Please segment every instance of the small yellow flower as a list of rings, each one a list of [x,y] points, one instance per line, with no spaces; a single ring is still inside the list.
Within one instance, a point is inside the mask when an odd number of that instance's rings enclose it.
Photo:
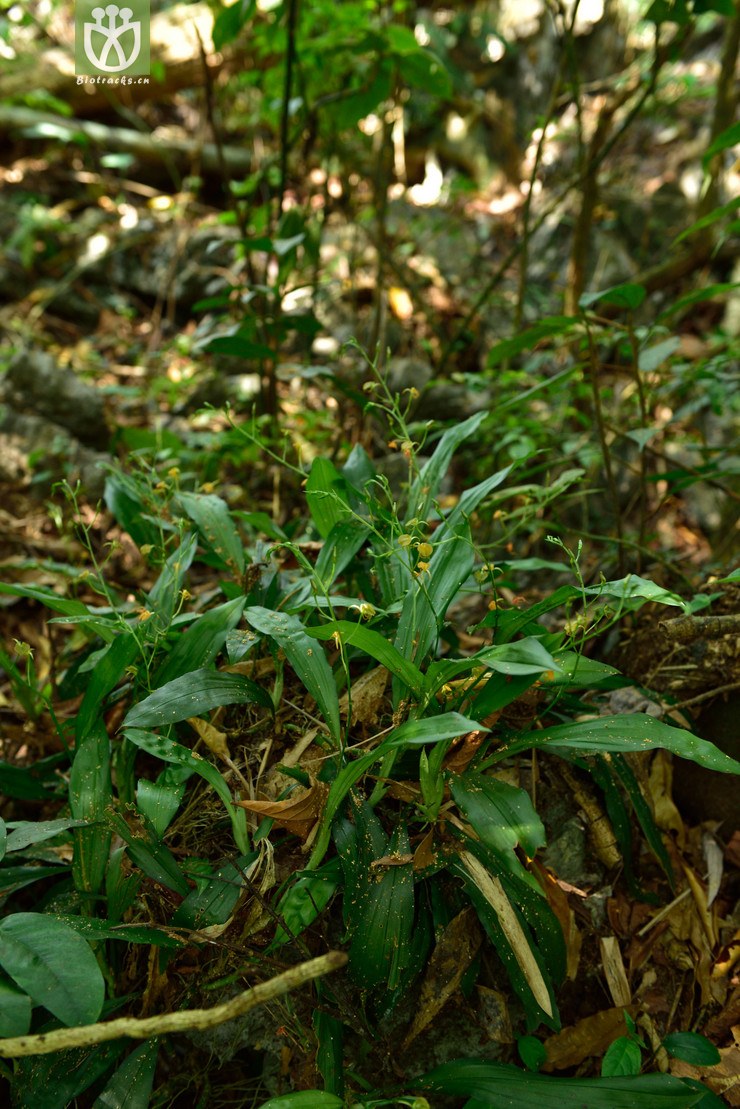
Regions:
[[[174,480],[180,477],[180,468],[175,466],[170,468],[167,472],[168,476],[169,477]]]
[[[214,492],[216,485],[214,482],[204,482],[201,487],[201,491],[206,494],[210,494]]]
[[[145,557],[146,557],[152,552],[153,548],[153,544],[145,544],[140,547],[140,554]]]
[[[186,601],[192,599],[192,595],[187,589],[183,588],[180,592],[180,595],[183,601]]]
[[[420,559],[417,563],[417,571],[421,573],[428,572],[429,570],[429,563]]]
[[[409,394],[410,399],[414,400],[418,398],[420,394],[418,389],[414,386],[407,388],[403,391]]]
[[[152,612],[147,609],[141,609],[138,614],[138,618],[139,622],[144,622],[148,620],[153,616]]]
[[[409,533],[405,533],[400,535],[398,539],[399,546],[405,549],[411,546],[413,538]]]
[[[432,545],[426,542],[417,543],[417,550],[420,558],[426,560],[430,558],[433,552],[433,548]]]
[[[375,606],[368,602],[364,602],[357,606],[353,606],[359,608],[360,617],[367,620],[371,619],[376,613]]]

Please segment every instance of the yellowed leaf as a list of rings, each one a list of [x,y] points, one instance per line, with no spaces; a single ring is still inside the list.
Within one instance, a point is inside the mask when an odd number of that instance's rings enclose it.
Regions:
[[[499,879],[488,872],[481,862],[469,852],[461,852],[460,859],[474,883],[496,914],[501,928],[514,953],[520,968],[537,1003],[548,1016],[553,1016],[551,999],[541,972],[518,918]]]
[[[201,718],[188,718],[188,722],[211,751],[225,762],[231,762],[231,758],[226,735],[211,724]]]

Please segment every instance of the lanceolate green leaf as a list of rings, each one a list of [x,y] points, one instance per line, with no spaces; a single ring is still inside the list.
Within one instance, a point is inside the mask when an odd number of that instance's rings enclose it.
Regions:
[[[447,609],[470,574],[473,567],[473,552],[468,524],[463,524],[440,543],[430,561],[428,571],[415,580],[404,601],[395,642],[396,649],[406,658],[421,663],[433,645],[441,628]],[[400,686],[397,678],[394,682],[394,704],[400,700]]]
[[[116,637],[104,654],[97,662],[78,713],[76,724],[76,741],[80,742],[97,722],[103,709],[104,700],[122,678],[128,666],[132,664],[139,653],[140,647],[134,635],[126,629]]]
[[[325,641],[332,639],[335,633],[339,634],[343,644],[356,647],[374,659],[397,677],[419,697],[423,691],[423,677],[418,668],[408,660],[383,636],[373,629],[364,625],[345,620],[329,622],[317,628],[306,629],[309,636]]]
[[[326,907],[339,886],[341,875],[338,859],[333,859],[317,870],[300,875],[281,898],[276,911],[282,923],[278,928],[271,947],[278,947],[298,936],[314,921]]]
[[[112,799],[110,764],[110,742],[105,726],[100,722],[77,743],[70,776],[69,789],[70,809],[76,819],[89,822],[93,826],[77,828],[74,835],[73,874],[76,890],[89,894],[98,892],[104,880],[111,840],[110,832],[99,823]]]
[[[435,539],[439,539],[448,532],[454,529],[463,519],[467,518],[492,491],[501,485],[513,468],[513,464],[497,472],[475,486],[465,491],[460,497],[457,503],[445,517],[443,522],[435,533]]]
[[[88,943],[69,927],[44,914],[22,912],[8,917],[0,922],[0,965],[32,999],[36,1005],[42,1005],[67,1026],[81,1025],[96,1021],[101,1013],[105,994],[104,980],[96,959]]]
[[[229,632],[236,628],[241,618],[246,598],[238,597],[201,615],[192,626],[180,636],[169,655],[155,675],[153,685],[157,688],[182,675],[207,666],[214,661],[225,644]]]
[[[177,502],[183,511],[197,527],[203,541],[222,561],[234,574],[243,574],[245,566],[244,548],[226,503],[223,499],[213,494],[193,493],[180,493],[177,498]]]
[[[167,559],[157,580],[148,595],[148,604],[157,617],[157,622],[150,627],[155,631],[169,628],[178,604],[185,576],[195,556],[197,549],[197,540],[194,534],[184,536],[179,546]],[[142,625],[148,634],[149,630],[146,625]]]
[[[167,725],[193,717],[221,705],[255,703],[272,710],[272,702],[267,692],[246,676],[205,669],[199,669],[174,679],[156,690],[130,709],[124,721],[124,727],[157,727]]]
[[[9,853],[22,851],[29,846],[38,844],[54,838],[69,829],[78,827],[86,822],[85,818],[73,819],[61,818],[45,821],[29,821],[9,822],[5,827],[7,831],[7,838],[5,844],[5,850]]]
[[[438,492],[443,479],[448,469],[453,455],[462,442],[477,431],[487,414],[481,411],[459,424],[449,429],[442,435],[432,456],[422,469],[413,483],[409,494],[408,509],[408,518],[417,517],[426,520],[431,505]]]
[[[229,788],[216,767],[206,759],[193,753],[186,747],[167,737],[137,728],[127,727],[125,731],[126,738],[141,749],[162,760],[188,767],[206,780],[216,792],[229,813],[236,843],[241,853],[246,853],[248,849],[245,812],[242,808],[234,806]]]
[[[499,1105],[508,1109],[561,1109],[565,1106],[582,1107],[589,1109],[686,1109],[698,1103],[702,1095],[674,1076],[655,1074],[598,1079],[558,1078],[524,1072],[508,1065],[467,1060],[457,1060],[441,1065],[417,1081],[423,1090],[473,1099],[467,1106],[477,1109]]]
[[[135,1048],[116,1071],[94,1103],[93,1109],[145,1109],[149,1106],[159,1046],[157,1039],[146,1042]]]
[[[618,716],[605,716],[592,721],[575,722],[550,728],[540,732],[530,733],[501,748],[496,757],[507,757],[522,750],[533,748],[544,748],[548,750],[568,749],[572,751],[609,752],[645,751],[662,748],[712,770],[740,775],[740,763],[722,752],[712,744],[686,731],[672,727],[646,714],[631,714]]]
[[[463,775],[449,774],[448,781],[453,798],[478,838],[494,852],[501,867],[528,884],[541,895],[543,891],[536,879],[524,868],[515,851],[519,845],[530,859],[546,843],[544,827],[532,804],[530,797],[525,791],[489,776],[468,771]]]
[[[438,742],[460,736],[474,730],[489,731],[479,723],[456,712],[449,712],[432,717],[408,721],[393,730],[383,743],[382,748],[389,749],[419,746],[427,743]]]
[[[249,623],[258,631],[273,638],[283,650],[291,666],[316,702],[326,721],[331,736],[338,745],[341,737],[341,726],[338,696],[333,674],[324,652],[308,634],[297,617],[256,606],[247,609],[245,615]]]
[[[348,518],[349,512],[345,480],[328,459],[318,457],[313,461],[305,489],[309,510],[314,523],[322,538],[327,539],[335,526]]]

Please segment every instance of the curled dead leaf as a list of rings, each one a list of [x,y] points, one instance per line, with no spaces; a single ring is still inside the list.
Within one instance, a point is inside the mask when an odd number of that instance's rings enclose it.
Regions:
[[[305,839],[309,834],[314,825],[321,817],[328,793],[328,786],[313,779],[310,787],[281,801],[237,801],[236,804],[260,816],[271,818],[279,826]]]

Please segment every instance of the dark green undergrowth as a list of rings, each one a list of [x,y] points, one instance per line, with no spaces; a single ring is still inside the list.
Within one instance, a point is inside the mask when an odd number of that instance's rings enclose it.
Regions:
[[[599,1078],[557,1078],[537,1073],[542,1060],[534,1033],[559,1029],[558,993],[566,968],[566,945],[535,856],[545,847],[545,829],[529,791],[513,783],[507,767],[528,767],[535,752],[591,776],[602,792],[633,891],[642,895],[629,867],[636,825],[672,886],[671,861],[627,756],[662,748],[714,770],[740,774],[740,765],[699,737],[646,714],[598,715],[599,695],[630,683],[584,651],[586,641],[650,601],[687,614],[706,604],[706,595],[688,601],[636,574],[588,583],[581,576],[580,553],[553,539],[553,551],[569,580],[528,605],[506,603],[506,587],[520,570],[553,569],[546,560],[501,559],[477,545],[470,519],[489,518],[523,493],[511,465],[488,475],[444,506],[439,492],[456,451],[479,435],[484,413],[445,430],[427,427],[422,461],[400,398],[389,395],[381,379],[371,390],[374,406],[389,419],[409,476],[398,493],[359,446],[339,466],[319,456],[304,473],[306,512],[285,530],[262,514],[233,510],[212,486],[200,487],[167,451],[134,469],[110,469],[106,506],[137,547],[149,586],[127,595],[97,554],[87,525],[88,566],[61,568],[66,589],[3,583],[2,593],[46,606],[58,649],[53,681],[39,687],[30,651],[7,659],[7,672],[28,719],[55,729],[57,753],[1,762],[0,786],[20,816],[2,823],[0,952],[3,1050],[15,1054],[14,1038],[95,1024],[122,1015],[206,1008],[244,987],[332,949],[346,952],[348,966],[299,993],[286,1011],[317,1087],[272,1097],[272,1107],[403,1104],[560,1105],[573,1098],[590,1107],[716,1105],[719,1100],[698,1083],[651,1071],[632,1020],[607,1054]],[[171,1038],[84,1044],[79,1049],[5,1060],[14,1104],[57,1109],[76,1103],[139,1108],[176,1103]],[[524,1069],[488,1059],[452,1059],[422,1074],[404,1054],[405,1080],[372,1062],[376,1035],[411,1042],[441,1009],[438,959],[453,945],[460,965],[445,985],[470,990],[495,957],[516,1015]],[[671,1044],[675,1054],[712,1063],[719,1057],[709,1041],[690,1035]],[[200,971],[188,985],[181,968],[195,960]],[[79,511],[78,491],[66,489],[72,509]]]

